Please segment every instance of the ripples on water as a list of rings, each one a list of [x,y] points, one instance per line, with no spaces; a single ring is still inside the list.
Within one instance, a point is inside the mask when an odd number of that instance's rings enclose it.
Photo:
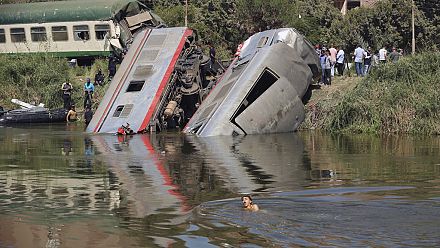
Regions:
[[[29,247],[127,247],[182,246],[197,247],[338,246],[431,247],[440,245],[439,232],[440,214],[440,166],[438,161],[440,142],[438,138],[389,137],[382,139],[365,136],[348,137],[306,133],[236,137],[219,137],[204,139],[176,134],[162,134],[154,136],[140,135],[125,139],[110,135],[86,135],[79,126],[55,126],[44,127],[12,128],[0,128],[0,246]],[[253,193],[256,202],[262,210],[257,213],[241,210],[239,196],[244,193]]]
[[[370,188],[357,188],[292,192],[288,192],[259,197],[255,199],[261,210],[257,212],[251,212],[242,210],[237,199],[219,201],[202,204],[194,214],[194,220],[205,229],[215,228],[227,233],[232,228],[243,228],[272,244],[283,246],[342,246],[347,247],[382,246],[386,247],[431,246],[439,243],[440,203],[432,201],[414,201],[406,200],[404,196],[394,195],[396,190],[412,189],[404,187],[372,187]],[[244,240],[250,244],[263,245],[251,237]],[[392,196],[385,195],[379,196],[369,194],[382,192],[393,193]],[[241,243],[233,243],[228,245],[236,246]]]

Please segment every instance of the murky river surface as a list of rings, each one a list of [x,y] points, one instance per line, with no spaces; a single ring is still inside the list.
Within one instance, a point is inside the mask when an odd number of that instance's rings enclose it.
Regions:
[[[440,247],[440,138],[348,136],[335,136],[306,132],[289,134],[230,137],[199,138],[178,134],[138,135],[125,140],[112,135],[87,135],[80,126],[55,125],[47,127],[0,128],[0,247],[180,247],[292,247],[303,246],[352,247]],[[244,193],[252,193],[261,210],[256,213],[242,210],[239,196]]]

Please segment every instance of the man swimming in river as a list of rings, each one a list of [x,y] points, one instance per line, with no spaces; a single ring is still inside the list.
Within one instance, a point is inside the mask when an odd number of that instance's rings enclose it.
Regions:
[[[252,211],[258,211],[259,209],[258,205],[253,203],[252,198],[250,195],[245,195],[241,197],[241,199],[243,206],[244,209]]]

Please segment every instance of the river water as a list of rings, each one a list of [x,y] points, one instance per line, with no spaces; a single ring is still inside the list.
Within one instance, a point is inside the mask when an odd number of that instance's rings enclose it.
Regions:
[[[125,139],[111,135],[88,135],[80,125],[55,125],[0,129],[0,247],[269,247],[323,247],[440,247],[440,137],[406,137],[340,136],[311,132],[300,132],[288,134],[201,138],[174,133],[151,135],[137,135]],[[241,209],[240,194],[251,193],[261,210],[256,213]]]

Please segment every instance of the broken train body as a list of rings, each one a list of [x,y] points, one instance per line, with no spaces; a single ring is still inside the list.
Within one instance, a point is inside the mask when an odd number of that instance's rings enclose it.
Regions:
[[[296,130],[304,118],[305,113],[303,99],[311,83],[313,78],[319,77],[321,68],[318,57],[312,45],[293,29],[283,28],[284,29],[269,30],[255,34],[243,43],[240,55],[236,58],[194,115],[185,128],[183,132],[196,134],[200,136],[229,135],[241,135],[263,133],[290,132]]]
[[[92,120],[87,127],[87,131],[101,133],[115,133],[118,128],[128,123],[135,132],[158,131],[173,127],[183,127],[196,110],[196,106],[200,104],[203,96],[214,83],[206,80],[207,68],[209,64],[209,57],[203,56],[200,49],[194,45],[195,39],[193,31],[187,28],[178,27],[175,28],[146,29],[136,35],[131,45],[96,112]]]

